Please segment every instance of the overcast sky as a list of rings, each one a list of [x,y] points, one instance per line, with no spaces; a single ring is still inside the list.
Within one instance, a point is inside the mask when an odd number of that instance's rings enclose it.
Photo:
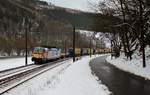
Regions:
[[[88,2],[88,1],[92,2],[96,2],[100,0],[42,0],[45,1],[52,2],[54,4],[58,6],[60,6],[74,9],[79,9],[85,11],[92,11],[90,7],[89,9],[90,6]]]

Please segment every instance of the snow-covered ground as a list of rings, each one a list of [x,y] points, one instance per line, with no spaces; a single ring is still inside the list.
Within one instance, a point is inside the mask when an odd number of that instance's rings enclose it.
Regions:
[[[118,68],[127,72],[129,72],[138,76],[144,77],[146,79],[150,80],[150,47],[146,47],[146,66],[147,67],[143,68],[142,59],[142,57],[139,52],[135,52],[132,57],[134,58],[131,60],[132,61],[126,59],[123,54],[118,58],[115,59],[114,57],[112,60],[110,56],[105,59],[111,64]]]
[[[8,69],[17,67],[21,66],[25,66],[25,58],[12,58],[10,59],[0,59],[0,71],[2,71]],[[28,57],[28,64],[33,64],[32,60],[31,62],[31,57]]]
[[[89,61],[97,56],[93,56],[92,58],[88,57],[84,57],[80,60],[79,60],[74,63],[71,61],[73,60],[65,61],[65,64],[59,66],[37,77],[21,85],[7,93],[5,94],[8,95],[109,95],[110,93],[105,85],[101,84],[97,79],[96,76],[92,75],[91,70],[89,65]]]

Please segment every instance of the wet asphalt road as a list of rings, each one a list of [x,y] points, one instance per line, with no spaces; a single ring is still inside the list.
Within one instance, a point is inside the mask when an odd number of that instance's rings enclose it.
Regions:
[[[114,95],[150,95],[150,81],[145,81],[145,80],[133,75],[122,71],[116,68],[105,61],[106,56],[104,57],[105,56],[101,57],[95,59],[90,62],[90,65],[92,70],[99,78],[102,82],[102,83],[106,85],[113,94]]]

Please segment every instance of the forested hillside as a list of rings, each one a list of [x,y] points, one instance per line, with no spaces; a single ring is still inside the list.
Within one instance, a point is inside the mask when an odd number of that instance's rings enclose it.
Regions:
[[[30,0],[30,1],[31,2],[26,2],[26,0],[19,1],[5,0],[6,1],[2,0],[0,2],[0,47],[1,51],[0,52],[3,52],[9,55],[14,51],[17,51],[18,55],[19,55],[21,51],[24,47],[25,45],[23,44],[21,44],[25,42],[24,32],[26,27],[28,23],[26,23],[25,18],[28,17],[31,19],[32,23],[36,22],[35,21],[35,15],[33,14],[35,11],[33,5],[34,5],[34,1]],[[21,4],[21,3],[24,4],[25,7],[27,5],[31,7],[27,7],[28,10],[24,9],[24,8]],[[29,44],[33,45],[33,40],[31,40],[30,39]],[[28,4],[30,3],[30,5]],[[32,6],[30,6],[31,4]],[[31,38],[30,36],[29,38]],[[21,6],[23,7],[20,7]]]

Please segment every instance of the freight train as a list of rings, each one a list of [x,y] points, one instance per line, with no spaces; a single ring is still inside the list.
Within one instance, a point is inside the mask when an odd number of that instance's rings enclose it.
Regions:
[[[95,49],[85,48],[75,48],[75,56],[81,56],[86,55],[90,55],[90,51],[92,55],[95,54],[96,54]],[[69,48],[68,51],[67,49],[68,55],[66,56],[73,57],[73,48]]]
[[[73,57],[73,48],[68,48],[66,51],[66,53],[62,53],[62,50],[60,48],[52,47],[44,46],[40,46],[42,47],[37,47],[33,48],[32,53],[32,62],[33,60],[35,64],[42,63],[40,64],[44,63],[54,60],[55,60],[66,57]],[[92,55],[95,54],[102,52],[106,52],[106,50],[102,49],[98,49],[82,48],[75,48],[75,56],[78,57],[76,56],[90,55],[91,52]],[[107,49],[107,53],[108,52],[111,50]]]

